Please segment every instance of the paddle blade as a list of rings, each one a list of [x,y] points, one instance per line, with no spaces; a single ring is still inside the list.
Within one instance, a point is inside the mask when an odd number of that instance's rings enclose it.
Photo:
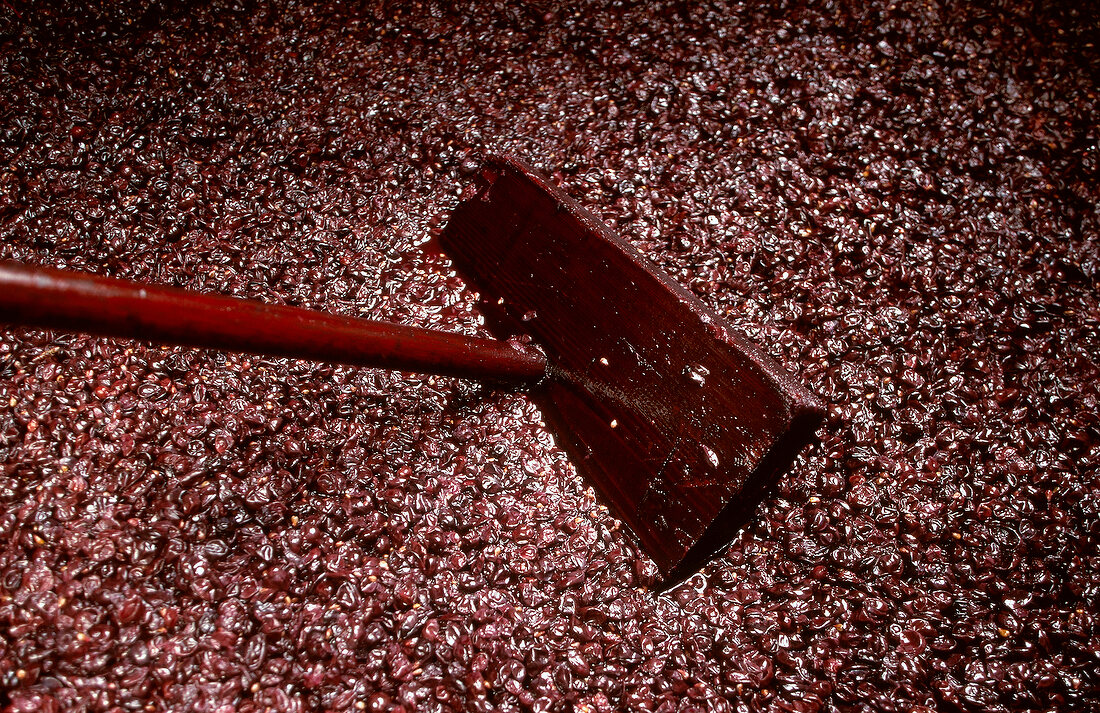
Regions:
[[[484,186],[456,209],[439,240],[461,273],[480,290],[487,323],[498,338],[527,334],[547,352],[549,377],[531,393],[580,473],[593,484],[616,517],[627,524],[667,581],[687,575],[727,542],[750,515],[768,485],[811,437],[823,413],[817,400],[778,365],[730,329],[725,321],[575,202],[523,164],[510,159],[492,162],[483,173]]]

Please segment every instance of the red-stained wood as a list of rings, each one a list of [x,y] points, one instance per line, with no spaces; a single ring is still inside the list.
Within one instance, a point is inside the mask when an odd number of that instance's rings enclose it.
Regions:
[[[12,263],[0,264],[0,322],[12,323],[193,346],[441,374],[532,386],[532,394],[576,465],[653,558],[664,581],[671,582],[691,572],[731,539],[779,473],[808,441],[823,415],[820,403],[777,364],[731,330],[726,322],[567,196],[520,162],[502,160],[489,163],[475,197],[460,203],[440,237],[440,245],[481,292],[484,313],[499,341],[327,314],[296,308]],[[540,348],[521,345],[529,335]]]
[[[484,185],[476,195],[460,204],[440,237],[440,246],[480,291],[487,322],[499,338],[528,333],[548,356],[550,376],[531,392],[580,472],[596,487],[615,515],[629,526],[668,582],[688,574],[726,543],[750,515],[769,484],[809,440],[823,413],[818,400],[756,347],[734,333],[722,318],[662,272],[575,202],[528,167],[513,160],[499,160],[483,172]]]
[[[10,263],[0,263],[0,323],[19,324],[181,345],[431,373],[509,383],[533,383],[544,377],[546,361],[536,349],[517,344],[323,313],[305,309],[158,286],[81,273]]]

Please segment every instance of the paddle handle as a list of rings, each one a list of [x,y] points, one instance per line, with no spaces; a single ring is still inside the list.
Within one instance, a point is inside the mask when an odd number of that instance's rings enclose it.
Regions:
[[[0,322],[180,345],[445,375],[508,383],[534,383],[545,375],[546,360],[537,350],[497,340],[472,337],[414,327],[329,314],[306,309],[188,291],[75,272],[5,262],[0,264]]]

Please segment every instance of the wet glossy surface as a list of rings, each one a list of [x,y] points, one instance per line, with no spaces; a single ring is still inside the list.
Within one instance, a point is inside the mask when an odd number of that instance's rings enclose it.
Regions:
[[[652,594],[653,570],[556,449],[531,402],[454,381],[17,331],[0,335],[0,702],[17,710],[219,710],[554,710],[1086,710],[1097,707],[1098,401],[1097,50],[1085,19],[1056,4],[1003,3],[992,9],[874,0],[865,4],[724,5],[686,14],[683,6],[608,7],[594,1],[565,12],[474,4],[345,17],[322,5],[283,4],[255,13],[197,6],[158,16],[77,5],[46,12],[0,3],[0,257],[481,334],[473,294],[418,243],[455,205],[485,149],[528,158],[823,397],[829,408],[821,444],[800,458],[724,556],[666,596]]]

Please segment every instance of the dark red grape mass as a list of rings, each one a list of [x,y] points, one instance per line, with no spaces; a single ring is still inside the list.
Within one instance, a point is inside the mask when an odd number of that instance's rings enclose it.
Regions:
[[[872,711],[1085,711],[1100,708],[1100,206],[1097,16],[1071,2],[893,0],[754,3],[378,3],[366,11],[330,1],[0,4],[0,258],[486,336],[474,295],[430,243],[488,153],[512,153],[536,166],[793,372],[829,405],[826,424],[725,553],[680,586],[657,592],[654,567],[576,473],[525,395],[449,379],[21,329],[0,330],[0,708],[4,711]]]

